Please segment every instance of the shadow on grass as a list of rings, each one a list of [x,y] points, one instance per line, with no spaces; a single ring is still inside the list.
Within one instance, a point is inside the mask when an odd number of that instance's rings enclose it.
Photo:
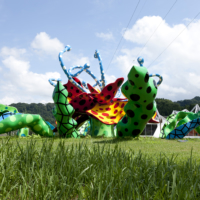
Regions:
[[[94,141],[93,143],[102,144],[113,144],[121,142],[128,141],[139,140],[139,138],[127,137],[123,137],[125,138],[112,138],[114,139],[105,138],[105,140],[98,141]],[[96,137],[95,139],[97,139]]]

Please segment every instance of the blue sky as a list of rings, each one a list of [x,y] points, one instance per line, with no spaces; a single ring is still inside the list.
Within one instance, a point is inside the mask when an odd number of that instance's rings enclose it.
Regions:
[[[137,1],[125,0],[121,1],[113,0],[87,0],[83,1],[45,0],[39,0],[30,1],[20,0],[16,1],[12,0],[8,1],[0,0],[0,98],[0,103],[8,104],[20,102],[33,103],[43,102],[41,103],[52,102],[52,94],[53,88],[48,82],[48,78],[61,78],[65,84],[67,79],[59,64],[57,56],[65,45],[70,45],[73,49],[64,55],[65,66],[69,67],[76,65],[84,65],[86,62],[90,64],[91,71],[100,79],[100,72],[98,62],[93,56],[96,49],[100,51],[106,76],[107,82],[112,82],[119,77],[126,77],[132,65],[138,65],[136,61],[138,55],[144,57],[145,62],[144,66],[148,68],[150,74],[158,73],[163,76],[164,81],[160,86],[158,92],[157,97],[170,99],[174,101],[179,100],[192,98],[196,96],[200,96],[200,67],[199,69],[200,58],[199,54],[200,50],[200,14],[187,28],[186,26],[200,10],[200,1],[196,0],[191,1],[187,0],[178,1],[172,0],[143,0]],[[93,84],[95,82],[86,74],[81,74],[80,79]],[[125,34],[124,31],[138,3],[138,6]],[[113,59],[112,58],[122,36],[123,39]],[[166,14],[175,2],[175,4],[165,19],[164,18]],[[174,41],[166,50],[166,48],[174,39]],[[162,52],[160,57],[157,56]]]

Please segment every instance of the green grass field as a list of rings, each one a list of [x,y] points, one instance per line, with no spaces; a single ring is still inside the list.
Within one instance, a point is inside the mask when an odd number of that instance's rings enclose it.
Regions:
[[[179,142],[176,140],[164,140],[146,137],[147,138],[140,137],[136,139],[131,138],[119,139],[97,138],[67,139],[26,138],[20,139],[13,137],[0,137],[0,199],[94,199],[139,199],[143,200],[158,199],[200,199],[200,158],[199,154],[200,146],[200,139],[187,139],[187,142]]]
[[[94,146],[95,145],[104,146],[104,144],[106,149],[109,146],[112,150],[117,144],[122,150],[127,151],[133,151],[136,153],[141,152],[151,156],[154,158],[158,156],[161,154],[165,155],[170,158],[172,154],[177,156],[177,161],[186,160],[190,157],[191,153],[191,148],[192,150],[193,159],[200,161],[200,139],[191,139],[187,138],[182,140],[187,140],[187,142],[178,142],[178,140],[173,140],[159,139],[151,137],[144,137],[134,138],[136,139],[129,137],[131,138],[118,139],[114,138],[93,138],[71,139],[60,139],[58,138],[54,139],[53,149],[54,148],[55,149],[60,141],[64,141],[65,145],[69,146],[73,144],[77,144],[81,143],[85,144],[90,148]],[[20,139],[14,138],[10,140],[14,143],[18,142],[23,145],[26,145],[30,138],[24,138]],[[37,146],[38,148],[42,146],[43,141],[47,140],[51,140],[52,139],[38,138],[34,140],[37,141]],[[5,138],[1,138],[5,140],[7,139]]]

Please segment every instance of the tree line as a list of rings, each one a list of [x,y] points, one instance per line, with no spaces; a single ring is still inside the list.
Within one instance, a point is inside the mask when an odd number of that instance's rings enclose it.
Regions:
[[[182,111],[180,110],[187,109],[189,111],[191,111],[193,107],[197,104],[200,105],[200,97],[197,96],[192,99],[188,100],[189,99],[180,101],[173,102],[170,100],[162,98],[158,98],[155,100],[157,104],[157,108],[159,112],[162,116],[167,116],[171,114],[173,110]]]
[[[190,111],[196,104],[200,105],[200,97],[194,97],[194,98],[189,100],[185,100],[174,102],[170,100],[162,98],[158,98],[155,100],[157,104],[157,106],[159,113],[163,116],[167,116],[171,114],[173,110],[182,111],[180,110],[186,109]],[[14,103],[9,106],[13,106],[17,108],[20,113],[23,113],[38,114],[42,116],[44,120],[49,122],[53,125],[56,126],[55,121],[55,119],[52,113],[52,110],[54,106],[54,103],[49,103],[45,104],[39,103],[33,103],[29,104],[25,103]]]

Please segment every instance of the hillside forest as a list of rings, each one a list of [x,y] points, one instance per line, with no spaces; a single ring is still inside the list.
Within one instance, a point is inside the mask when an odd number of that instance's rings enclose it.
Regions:
[[[49,103],[45,104],[39,103],[30,103],[32,104],[24,103],[14,103],[9,105],[17,108],[20,113],[40,114],[43,118],[45,121],[49,121],[52,125],[56,126],[55,121],[55,119],[52,113],[52,110],[54,106],[54,103]],[[197,96],[192,99],[173,102],[173,101],[166,99],[157,98],[156,100],[157,106],[159,113],[163,116],[167,116],[171,114],[173,110],[182,111],[180,110],[186,109],[190,111],[196,104],[199,104],[200,106],[200,97]]]

